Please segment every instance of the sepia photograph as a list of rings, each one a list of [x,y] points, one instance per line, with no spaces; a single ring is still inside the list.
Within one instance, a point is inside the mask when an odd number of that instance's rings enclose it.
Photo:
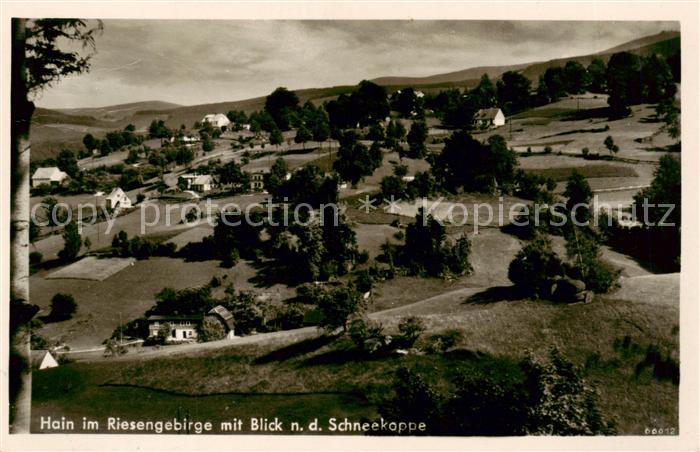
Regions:
[[[688,75],[681,20],[384,19],[248,19],[229,14],[210,18],[125,18],[43,15],[38,7],[33,16],[2,16],[7,44],[7,140],[8,274],[5,411],[8,434],[48,440],[55,435],[129,435],[136,440],[154,435],[352,437],[680,437],[682,384],[698,385],[681,370],[681,287],[688,270],[681,262],[682,217],[682,174],[689,170],[682,154],[685,135],[681,101],[687,77],[697,95],[697,54]],[[684,97],[690,110],[697,116],[697,98]]]

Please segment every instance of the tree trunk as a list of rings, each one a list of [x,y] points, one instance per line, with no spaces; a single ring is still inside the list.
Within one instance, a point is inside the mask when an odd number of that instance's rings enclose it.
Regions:
[[[29,319],[18,311],[28,312],[26,303],[29,299],[29,266],[28,257],[29,235],[29,179],[30,147],[29,134],[31,117],[34,110],[34,104],[28,100],[28,92],[26,83],[25,56],[26,23],[24,19],[12,19],[11,100],[11,240],[11,290],[14,298],[23,305],[13,303],[11,317],[20,319],[11,339],[14,355],[21,359],[12,362],[17,366],[23,366],[18,370],[19,380],[10,384],[17,384],[14,400],[10,400],[10,432],[15,433],[28,433],[31,419],[31,376]]]

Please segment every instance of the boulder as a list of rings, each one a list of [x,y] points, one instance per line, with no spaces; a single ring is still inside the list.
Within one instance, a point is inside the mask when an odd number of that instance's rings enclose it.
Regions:
[[[553,283],[550,292],[554,301],[572,303],[572,302],[583,301],[579,299],[582,293],[586,292],[585,283],[579,280],[572,279],[567,277],[557,279]]]

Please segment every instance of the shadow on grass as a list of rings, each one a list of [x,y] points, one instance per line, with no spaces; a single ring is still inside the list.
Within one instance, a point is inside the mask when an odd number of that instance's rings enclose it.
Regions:
[[[569,135],[573,134],[586,133],[601,133],[609,131],[609,127],[606,127],[586,129],[579,129],[567,131],[541,137],[541,139],[551,138],[553,137]]]
[[[596,108],[583,110],[571,112],[561,119],[561,121],[573,121],[590,119],[603,118],[609,118],[610,114],[609,107],[600,107]]]
[[[277,361],[284,361],[316,351],[322,347],[331,343],[337,339],[337,336],[324,334],[318,337],[308,339],[300,341],[273,351],[254,360],[254,364],[265,364]]]
[[[306,147],[308,148],[300,149],[290,149],[286,151],[279,152],[278,155],[280,156],[297,155],[308,154],[318,150],[318,147]]]
[[[280,265],[275,259],[264,261],[257,261],[251,264],[256,271],[256,275],[247,280],[258,288],[269,288],[277,284],[281,284],[290,287],[294,287],[298,285],[302,282],[293,268],[284,265]]]
[[[498,286],[489,288],[481,292],[475,294],[465,299],[464,304],[487,304],[502,301],[517,301],[527,298],[525,294],[515,286]]]
[[[648,147],[642,148],[646,151],[653,152],[674,152],[676,153],[681,152],[681,146],[679,142],[675,144],[664,146],[658,146]]]

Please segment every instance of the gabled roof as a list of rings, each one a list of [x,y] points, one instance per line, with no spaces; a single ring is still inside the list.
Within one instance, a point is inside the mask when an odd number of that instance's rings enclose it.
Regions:
[[[206,315],[215,315],[221,318],[226,324],[229,330],[233,330],[234,326],[234,318],[232,313],[227,309],[221,305],[217,305],[217,306],[211,309]]]
[[[230,122],[227,116],[222,113],[217,113],[215,114],[207,114],[203,119],[203,121],[224,120],[228,122]]]
[[[197,175],[192,182],[192,185],[198,185],[211,184],[213,181],[213,177],[210,175]]]
[[[30,357],[32,367],[39,368],[48,353],[50,356],[50,352],[47,350],[32,350]],[[51,354],[51,357],[55,360]]]
[[[182,320],[190,320],[199,321],[204,317],[200,314],[195,314],[191,315],[152,315],[146,318],[149,321],[161,321]]]
[[[118,198],[119,197],[126,196],[125,192],[119,187],[116,187],[111,191],[109,195],[106,196],[106,200],[107,199],[113,200]]]
[[[49,179],[56,176],[61,177],[66,177],[67,174],[56,167],[44,167],[40,168],[37,168],[34,174],[33,174],[32,178],[43,179]]]
[[[475,118],[478,120],[493,120],[500,111],[501,111],[500,108],[494,107],[493,108],[481,109],[477,111]]]

